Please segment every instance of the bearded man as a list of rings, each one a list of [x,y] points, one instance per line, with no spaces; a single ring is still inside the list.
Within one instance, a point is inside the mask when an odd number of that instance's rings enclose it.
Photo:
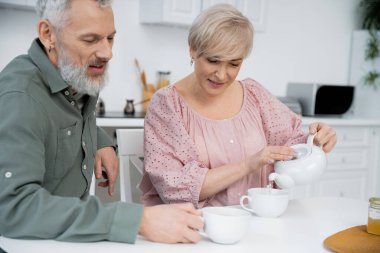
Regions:
[[[180,242],[195,242],[200,240],[200,235],[195,231],[203,226],[199,212],[190,204],[165,205],[150,207],[129,203],[112,203],[104,205],[94,196],[88,196],[93,172],[99,180],[104,169],[108,179],[102,185],[108,188],[108,193],[112,194],[118,173],[118,160],[111,140],[102,129],[96,126],[95,106],[99,92],[106,82],[107,65],[112,56],[112,48],[115,35],[114,18],[110,0],[38,0],[36,9],[40,17],[37,27],[38,37],[32,44],[27,55],[18,56],[5,67],[0,74],[0,234],[12,238],[43,239],[53,239],[67,241],[94,241],[107,240],[121,242],[134,243],[138,233],[153,241],[173,243]]]

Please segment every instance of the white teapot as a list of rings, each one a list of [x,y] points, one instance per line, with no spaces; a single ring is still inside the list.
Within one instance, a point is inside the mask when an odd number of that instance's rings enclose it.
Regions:
[[[327,163],[326,155],[322,149],[319,146],[313,145],[314,135],[310,135],[307,140],[307,144],[298,144],[291,146],[296,152],[296,156],[294,159],[286,161],[279,161],[275,162],[274,167],[275,172],[269,175],[269,180],[275,182],[280,188],[285,189],[291,188],[297,185],[307,184],[312,182],[319,178],[325,170]]]

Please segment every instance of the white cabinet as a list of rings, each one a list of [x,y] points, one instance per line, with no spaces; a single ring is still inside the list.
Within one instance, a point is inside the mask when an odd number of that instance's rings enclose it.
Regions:
[[[225,3],[230,4],[234,6],[244,15],[248,18],[249,18],[252,23],[254,27],[255,32],[257,32],[264,31],[266,6],[265,4],[265,0],[203,0],[202,3],[202,10],[203,10],[215,4]]]
[[[187,27],[191,25],[196,16],[203,10],[215,4],[226,3],[233,5],[252,21],[255,31],[263,31],[265,22],[265,0],[140,0],[140,22],[147,24],[157,24],[179,26],[183,26]]]
[[[296,187],[291,192],[293,198],[301,198],[313,196],[324,196],[347,197],[366,200],[372,196],[380,196],[380,126],[343,124],[329,124],[336,129],[338,142],[333,151],[327,155],[328,164],[325,172],[318,181],[310,185]],[[305,124],[305,130],[308,126]],[[329,123],[328,120],[323,122]]]
[[[34,9],[35,5],[37,1],[38,0],[0,0],[0,7],[24,9]]]
[[[140,0],[140,22],[148,24],[159,24],[181,26],[189,26],[200,12],[201,10],[201,0]]]

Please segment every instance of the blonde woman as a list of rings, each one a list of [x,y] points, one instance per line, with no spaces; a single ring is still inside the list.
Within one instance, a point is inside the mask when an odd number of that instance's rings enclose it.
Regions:
[[[254,187],[265,187],[268,183],[268,175],[273,169],[273,163],[277,160],[288,160],[294,158],[294,151],[289,145],[305,142],[308,133],[301,132],[301,119],[278,100],[256,81],[249,78],[240,81],[236,79],[244,60],[251,52],[253,37],[253,28],[249,20],[231,5],[214,5],[199,15],[194,22],[189,32],[188,39],[191,62],[194,66],[194,71],[183,79],[160,91],[154,96],[145,119],[145,171],[141,186],[143,193],[142,201],[147,205],[153,205],[163,203],[192,202],[196,207],[238,204],[240,196],[246,193],[247,189]],[[316,133],[315,143],[321,145],[326,152],[330,152],[336,142],[335,130],[322,123],[310,124],[310,133]]]

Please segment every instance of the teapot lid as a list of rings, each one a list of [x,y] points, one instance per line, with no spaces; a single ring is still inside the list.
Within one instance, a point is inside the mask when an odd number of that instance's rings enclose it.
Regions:
[[[311,147],[308,145],[302,144],[304,145],[295,145],[291,147],[294,149],[296,155],[294,159],[301,159],[310,155],[311,151]]]
[[[292,159],[295,160],[301,159],[307,157],[311,154],[312,150],[313,142],[315,135],[315,134],[308,136],[307,143],[305,144],[297,144],[292,146],[296,154],[295,158]]]

